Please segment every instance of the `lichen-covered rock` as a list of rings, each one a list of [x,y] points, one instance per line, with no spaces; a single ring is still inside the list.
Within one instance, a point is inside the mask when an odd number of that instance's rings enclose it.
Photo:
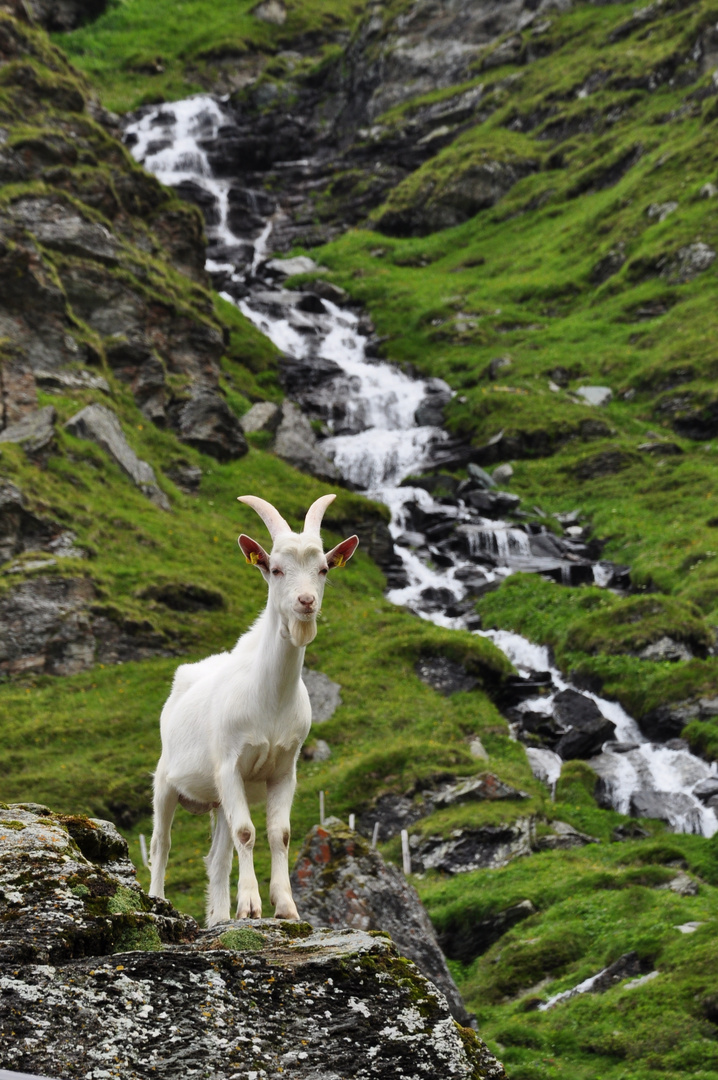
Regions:
[[[135,882],[123,840],[108,823],[53,814],[44,807],[24,804],[0,809],[0,913],[4,927],[0,961],[0,1059],[11,1070],[56,1077],[120,1075],[127,1080],[186,1077],[219,1080],[229,1074],[242,1080],[290,1076],[295,1080],[409,1080],[428,1075],[459,1080],[505,1080],[504,1070],[473,1031],[459,1027],[450,1015],[445,998],[385,937],[358,930],[314,930],[308,924],[263,920],[229,922],[205,931],[163,902],[148,897]]]
[[[337,819],[330,819],[322,825],[315,826],[306,839],[291,875],[293,893],[300,915],[315,926],[350,927],[362,930],[387,931],[397,945],[446,996],[454,1017],[467,1023],[468,1015],[440,950],[432,924],[415,890],[397,868],[385,862],[380,853],[370,847],[367,841]]]

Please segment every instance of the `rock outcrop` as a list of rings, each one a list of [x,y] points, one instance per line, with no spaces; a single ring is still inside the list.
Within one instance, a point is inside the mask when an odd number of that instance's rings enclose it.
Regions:
[[[306,839],[291,875],[294,898],[301,916],[317,927],[349,927],[364,931],[386,931],[399,948],[446,996],[453,1015],[464,1024],[469,1019],[440,949],[431,923],[416,892],[397,868],[385,862],[380,853],[338,819],[332,818],[314,828]]]
[[[30,456],[43,457],[52,449],[54,409],[37,409],[37,387],[53,380],[102,393],[111,390],[112,377],[128,385],[138,406],[152,423],[173,428],[181,439],[224,461],[242,455],[247,449],[238,420],[221,396],[219,363],[225,348],[222,328],[214,314],[204,267],[204,240],[201,215],[136,166],[117,140],[113,118],[97,107],[85,82],[29,19],[62,30],[102,10],[101,0],[35,0],[17,4],[17,20],[0,10],[0,48],[6,72],[0,129],[0,182],[13,188],[0,210],[0,422],[0,440],[21,441]]]
[[[504,1070],[472,1030],[459,1027],[449,1013],[445,997],[384,936],[351,929],[316,930],[307,924],[254,919],[225,923],[206,931],[166,903],[147,896],[137,884],[124,840],[108,822],[54,814],[34,803],[0,808],[0,911],[3,922],[0,968],[2,983],[0,1052],[3,1064],[14,1071],[50,1076],[119,1072],[128,1080],[138,1080],[150,1070],[157,1078],[238,1076],[243,1077],[290,1075],[298,1080],[383,1077],[390,1080],[427,1075],[504,1080]]]

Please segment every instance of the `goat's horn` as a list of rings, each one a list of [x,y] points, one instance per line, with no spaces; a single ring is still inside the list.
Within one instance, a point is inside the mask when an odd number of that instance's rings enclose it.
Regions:
[[[313,503],[306,515],[304,525],[304,532],[310,534],[319,536],[322,519],[327,508],[336,497],[336,494],[329,494],[321,497]]]
[[[280,535],[293,531],[289,525],[276,509],[275,507],[265,500],[261,498],[253,496],[242,496],[237,499],[254,509],[264,522],[268,530],[273,541]]]

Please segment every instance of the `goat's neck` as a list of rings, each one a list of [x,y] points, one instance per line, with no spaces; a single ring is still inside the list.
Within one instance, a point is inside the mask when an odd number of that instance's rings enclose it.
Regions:
[[[290,639],[287,627],[279,613],[269,604],[255,626],[258,637],[258,663],[260,668],[277,688],[280,696],[296,688],[301,676],[305,653],[305,648],[295,646]]]

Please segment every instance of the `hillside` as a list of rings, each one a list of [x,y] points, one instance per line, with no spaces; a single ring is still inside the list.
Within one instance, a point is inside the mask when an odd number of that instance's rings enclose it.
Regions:
[[[253,402],[284,398],[279,351],[216,291],[206,273],[202,214],[140,169],[122,144],[119,112],[204,90],[227,96],[235,126],[224,150],[234,177],[285,208],[272,240],[276,253],[312,254],[327,282],[370,317],[378,352],[412,372],[445,379],[455,392],[444,422],[480,466],[513,465],[509,484],[532,521],[561,534],[555,515],[580,509],[584,540],[631,572],[628,592],[556,585],[537,575],[517,574],[476,602],[484,626],[513,629],[551,647],[558,666],[576,682],[621,702],[653,738],[681,737],[709,762],[718,759],[718,590],[715,360],[718,229],[718,6],[706,0],[659,0],[639,10],[625,3],[385,4],[280,3],[216,3],[76,5],[78,28],[68,30],[52,4],[34,1],[0,13],[0,358],[2,366],[0,643],[3,800],[45,803],[56,811],[110,817],[122,828],[145,887],[138,836],[150,832],[151,773],[159,752],[157,718],[179,659],[229,647],[263,607],[264,586],[235,546],[240,530],[264,539],[258,520],[235,499],[251,492],[272,501],[294,526],[328,485],[271,453],[266,432],[244,435],[240,421]],[[468,829],[528,831],[527,855],[497,869],[413,874],[466,1001],[512,1080],[565,1076],[604,1080],[718,1076],[715,927],[718,904],[718,842],[599,807],[595,773],[581,760],[566,763],[553,802],[502,715],[511,666],[488,639],[439,628],[388,602],[378,556],[388,510],[339,486],[326,522],[326,543],[358,530],[363,547],[336,581],[306,663],[341,685],[342,705],[319,731],[332,756],[302,760],[293,820],[293,852],[317,819],[320,789],[332,815],[369,814],[382,798],[418,802],[446,782],[488,774],[515,795],[441,806],[409,826],[416,843]],[[175,824],[167,892],[179,910],[202,917],[207,820],[179,813]],[[89,404],[112,410],[128,453],[112,454],[71,420]],[[463,665],[475,686],[444,696],[420,678],[420,662],[438,657]],[[605,984],[543,1011],[538,1006],[608,967]],[[266,902],[269,859],[258,842],[258,874]],[[591,406],[579,390],[608,387],[611,400]],[[397,837],[379,845],[386,858],[401,862]],[[583,836],[579,847],[562,844],[566,826]],[[299,290],[318,275],[290,279]]]

